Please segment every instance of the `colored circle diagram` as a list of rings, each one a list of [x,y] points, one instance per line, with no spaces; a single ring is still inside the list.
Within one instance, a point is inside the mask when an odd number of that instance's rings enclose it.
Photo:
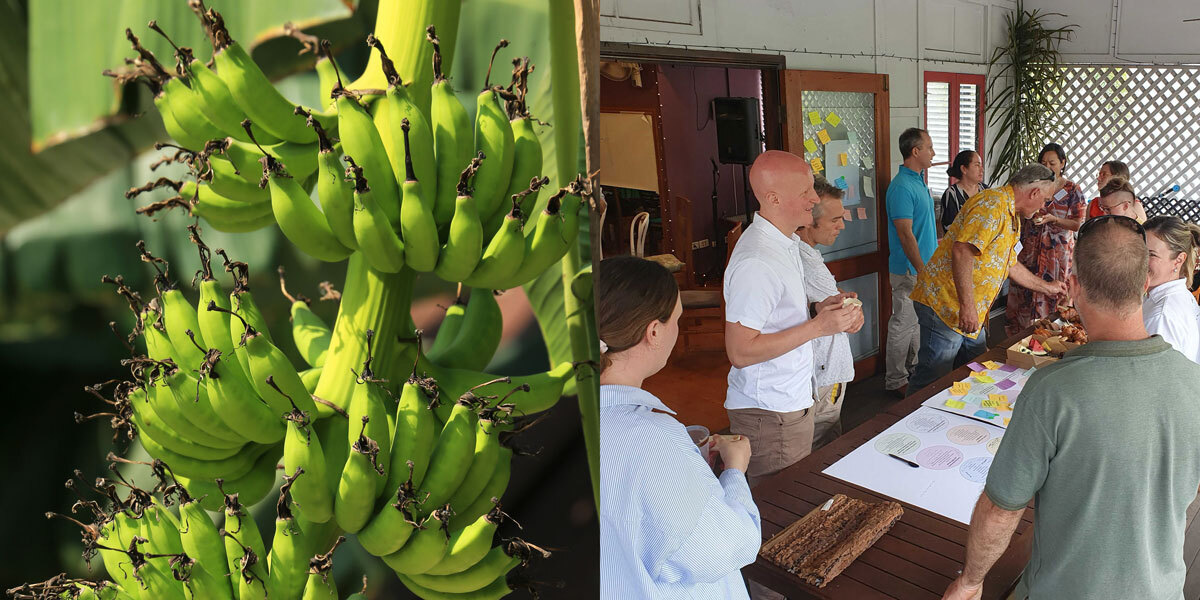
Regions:
[[[920,439],[913,435],[906,433],[893,433],[881,437],[875,441],[875,449],[881,453],[886,454],[894,454],[902,456],[911,453],[919,448],[921,444]]]
[[[949,441],[957,445],[966,446],[971,446],[983,443],[989,439],[990,435],[983,427],[975,425],[966,424],[954,427],[947,431],[947,437]]]
[[[933,433],[945,429],[948,425],[949,421],[946,416],[932,412],[914,415],[907,419],[906,424],[910,430],[923,433]]]
[[[975,483],[985,483],[988,471],[992,462],[992,457],[975,457],[963,462],[959,470],[960,474],[966,479]]]
[[[952,468],[960,464],[963,459],[963,455],[961,451],[951,446],[931,446],[920,451],[914,460],[923,467],[934,470],[943,470]]]

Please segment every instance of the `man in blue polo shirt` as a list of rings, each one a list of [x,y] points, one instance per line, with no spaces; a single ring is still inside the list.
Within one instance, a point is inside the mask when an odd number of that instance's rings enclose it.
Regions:
[[[909,128],[900,135],[899,146],[903,161],[898,174],[891,182],[886,193],[886,207],[888,220],[889,264],[889,276],[892,293],[892,312],[889,320],[885,359],[886,370],[884,388],[900,397],[906,396],[909,375],[915,367],[919,348],[919,328],[913,302],[909,297],[914,288],[916,277],[937,248],[937,241],[933,201],[921,173],[931,166],[935,154],[930,136],[924,129]]]

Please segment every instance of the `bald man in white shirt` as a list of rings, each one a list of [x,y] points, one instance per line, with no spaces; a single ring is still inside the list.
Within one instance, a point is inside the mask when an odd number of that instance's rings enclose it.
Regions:
[[[820,200],[813,188],[814,178],[808,163],[792,153],[771,150],[759,156],[750,170],[750,184],[760,205],[756,218],[739,239],[724,274],[724,292],[726,303],[725,347],[732,366],[728,378],[726,406],[733,433],[748,436],[753,451],[747,475],[751,485],[810,454],[813,435],[813,365],[812,340],[842,332],[855,332],[863,325],[863,313],[858,306],[843,306],[843,299],[854,294],[838,294],[819,301],[806,297],[800,245],[804,243],[795,233],[798,228],[813,224],[812,210]]]

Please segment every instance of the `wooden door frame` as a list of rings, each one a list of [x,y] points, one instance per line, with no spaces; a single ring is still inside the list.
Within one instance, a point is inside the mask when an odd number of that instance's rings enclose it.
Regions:
[[[762,73],[764,129],[764,142],[767,149],[783,149],[783,109],[781,89],[781,75],[784,70],[786,59],[781,55],[773,55],[699,50],[601,41],[599,57],[603,60],[620,60],[630,62],[732,68],[756,69]],[[691,239],[680,243],[684,232],[679,219],[683,218],[669,192],[669,183],[665,170],[665,150],[662,143],[661,108],[656,106],[653,116],[655,127],[660,180],[660,206],[669,225],[664,225],[664,252],[670,252],[681,258],[689,270],[694,268]],[[606,104],[601,97],[602,111],[620,110]],[[694,204],[698,199],[688,198]]]
[[[876,374],[882,365],[886,350],[887,322],[891,312],[891,292],[888,274],[888,242],[886,221],[885,196],[891,178],[890,145],[890,113],[889,82],[887,74],[859,73],[807,70],[784,70],[781,91],[781,106],[787,107],[789,101],[799,108],[793,115],[804,115],[801,90],[872,93],[875,98],[875,202],[879,250],[870,255],[845,258],[826,263],[836,280],[841,281],[878,272],[878,290],[880,305],[879,331],[880,349],[876,354],[855,362],[855,381]],[[788,110],[782,110],[781,117],[786,121],[783,136],[785,150],[797,149],[795,153],[803,156],[803,119],[787,119]]]

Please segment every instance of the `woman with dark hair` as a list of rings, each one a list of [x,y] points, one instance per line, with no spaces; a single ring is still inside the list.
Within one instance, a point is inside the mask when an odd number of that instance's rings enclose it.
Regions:
[[[948,175],[957,180],[946,189],[940,199],[940,209],[941,217],[939,222],[940,228],[939,235],[943,235],[957,216],[966,200],[983,189],[987,189],[987,185],[983,183],[984,169],[981,156],[977,152],[970,150],[965,150],[958,153],[947,170]]]
[[[1017,258],[1025,267],[1045,281],[1067,281],[1071,273],[1071,264],[1076,235],[1086,215],[1087,205],[1078,186],[1062,175],[1068,161],[1064,149],[1057,142],[1045,145],[1039,155],[1039,162],[1055,174],[1056,191],[1050,201],[1030,219],[1023,219],[1021,226],[1020,252]],[[1006,333],[1013,335],[1027,328],[1036,320],[1050,316],[1057,310],[1059,298],[1025,288],[1010,281],[1006,310]]]
[[[602,360],[600,379],[600,486],[601,578],[600,599],[627,600],[634,598],[749,598],[740,568],[754,562],[761,544],[761,522],[745,476],[751,453],[748,437],[712,435],[703,447],[719,453],[726,467],[718,479],[700,449],[664,403],[641,387],[644,381],[664,367],[676,342],[682,307],[674,277],[659,264],[629,255],[604,259],[595,270],[595,293]]]

